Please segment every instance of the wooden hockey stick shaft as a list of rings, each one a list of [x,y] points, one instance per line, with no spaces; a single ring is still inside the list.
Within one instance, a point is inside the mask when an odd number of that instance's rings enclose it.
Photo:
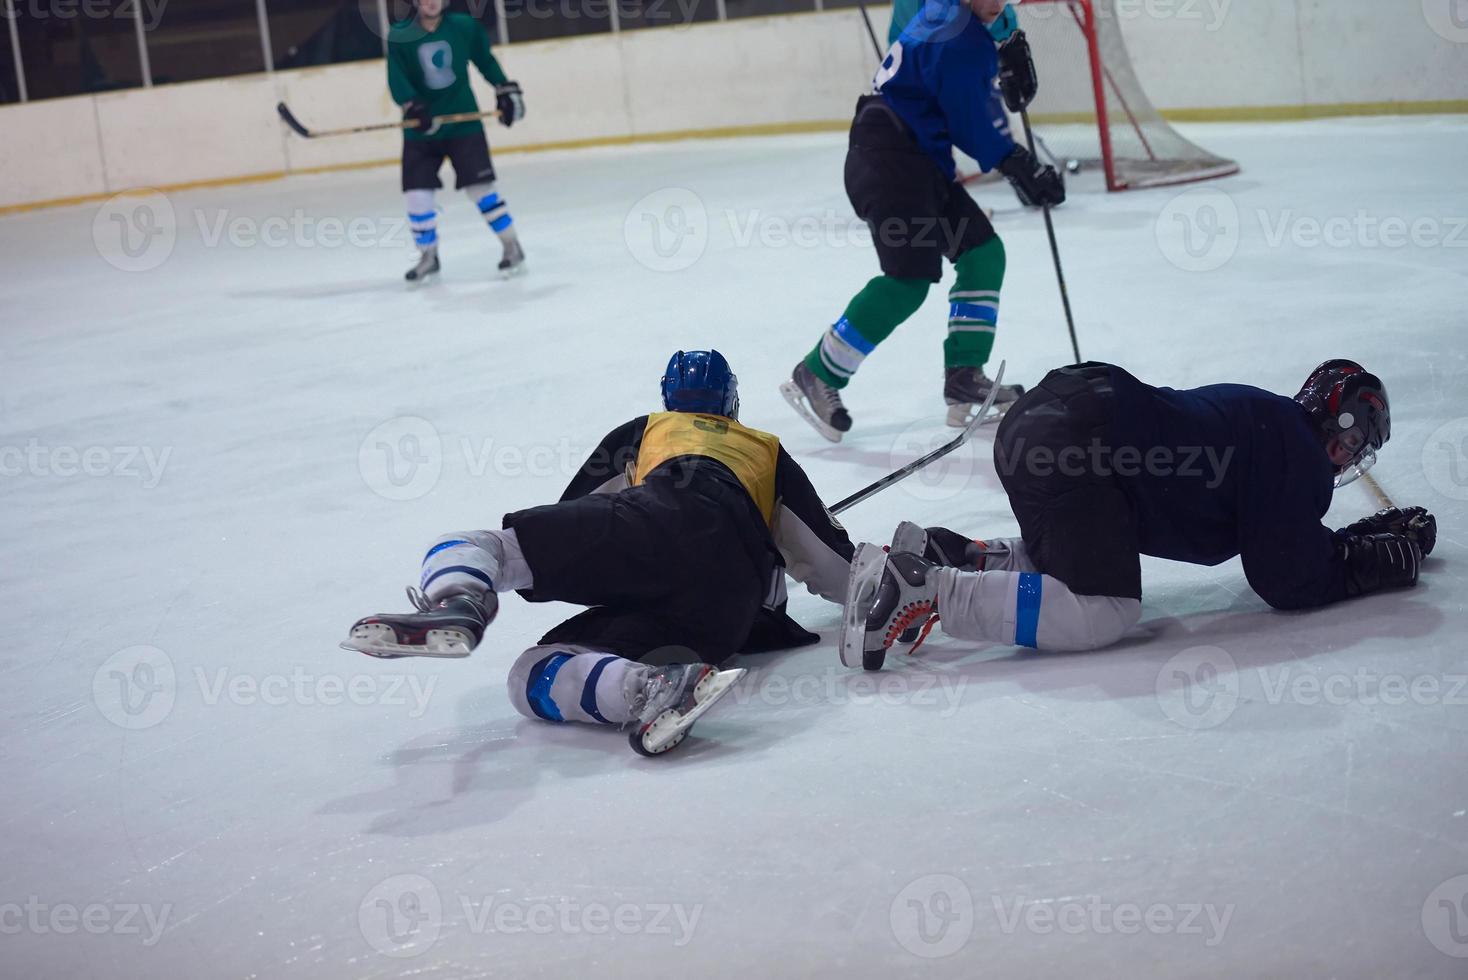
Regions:
[[[1060,293],[1076,364],[1082,363],[1075,325],[1062,265],[1050,207],[1046,205],[1042,209]],[[1036,156],[1036,144],[1027,109],[1023,109],[1020,114],[1032,158]]]
[[[1382,508],[1392,509],[1396,506],[1379,482],[1369,472],[1362,474],[1362,481],[1377,500]]]
[[[404,130],[420,128],[417,120],[403,120],[396,122],[381,123],[352,127],[324,130],[311,130],[300,123],[285,103],[281,102],[277,106],[277,112],[285,123],[300,136],[310,139],[389,130]],[[433,118],[435,122],[440,125],[499,117],[500,113],[497,109],[484,112],[450,114]]]

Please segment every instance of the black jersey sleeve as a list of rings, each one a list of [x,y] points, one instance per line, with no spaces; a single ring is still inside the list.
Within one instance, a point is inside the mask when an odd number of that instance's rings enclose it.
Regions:
[[[845,529],[828,510],[800,465],[781,447],[779,451],[776,475],[777,504],[772,533],[789,575],[806,586],[813,593],[834,602],[844,602],[854,547]]]
[[[1302,427],[1286,425],[1283,420],[1255,435],[1246,472],[1239,474],[1238,547],[1249,584],[1271,607],[1288,610],[1317,607],[1346,599],[1346,564],[1334,532],[1321,522],[1329,507],[1333,490],[1328,463]]]
[[[640,416],[618,427],[607,434],[578,470],[561,496],[560,501],[577,499],[592,493],[615,492],[627,488],[626,470],[629,464],[635,462],[648,420],[647,416]]]

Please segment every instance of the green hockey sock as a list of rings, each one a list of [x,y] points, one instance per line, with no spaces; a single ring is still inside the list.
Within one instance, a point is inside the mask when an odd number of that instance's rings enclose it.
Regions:
[[[992,351],[998,319],[1000,294],[1006,269],[1006,253],[1001,240],[997,236],[984,244],[963,253],[956,262],[956,282],[949,294],[950,304],[947,338],[944,345],[945,367],[981,367],[985,365]]]
[[[805,359],[806,366],[824,382],[838,389],[844,388],[866,357],[902,323],[915,313],[925,299],[930,283],[920,279],[898,279],[884,275],[873,279],[852,299],[840,320],[829,328]]]

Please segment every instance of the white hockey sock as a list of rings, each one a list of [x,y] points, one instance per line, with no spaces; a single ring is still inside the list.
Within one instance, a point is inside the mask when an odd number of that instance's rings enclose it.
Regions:
[[[422,563],[420,586],[429,601],[437,601],[447,595],[458,593],[482,594],[488,591],[505,592],[533,587],[533,576],[513,530],[459,531],[441,536],[429,549]]]
[[[413,233],[415,243],[421,251],[427,251],[437,246],[437,214],[434,191],[425,189],[405,191],[405,197],[410,227]]]
[[[512,217],[508,211],[507,204],[498,194],[495,184],[491,182],[487,184],[478,184],[465,188],[465,193],[475,204],[489,226],[506,245],[516,240]]]
[[[963,639],[991,641],[1053,651],[1084,651],[1102,648],[1119,640],[1140,618],[1141,601],[1129,598],[1077,595],[1056,578],[1034,572],[992,570],[972,573],[945,567],[936,571],[940,620],[944,633]]]
[[[507,682],[509,697],[516,710],[526,717],[556,722],[574,721],[618,726],[633,720],[629,704],[650,668],[619,656],[579,645],[544,645],[527,649],[511,667]]]

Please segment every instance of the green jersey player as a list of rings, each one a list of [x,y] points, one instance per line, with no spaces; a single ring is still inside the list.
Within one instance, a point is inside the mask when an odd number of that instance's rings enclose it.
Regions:
[[[451,160],[456,176],[456,188],[465,192],[503,244],[503,257],[498,266],[500,274],[507,277],[523,271],[525,257],[504,199],[500,197],[483,124],[477,120],[434,125],[435,117],[480,111],[469,82],[470,63],[495,87],[497,108],[501,122],[508,127],[525,115],[520,85],[508,79],[492,53],[486,28],[468,14],[444,12],[445,0],[416,0],[414,16],[393,26],[388,37],[388,82],[393,99],[402,107],[405,120],[417,121],[416,128],[405,129],[401,175],[410,223],[421,257],[406,275],[407,281],[416,282],[439,271],[435,192],[443,186],[437,175],[445,158]]]

